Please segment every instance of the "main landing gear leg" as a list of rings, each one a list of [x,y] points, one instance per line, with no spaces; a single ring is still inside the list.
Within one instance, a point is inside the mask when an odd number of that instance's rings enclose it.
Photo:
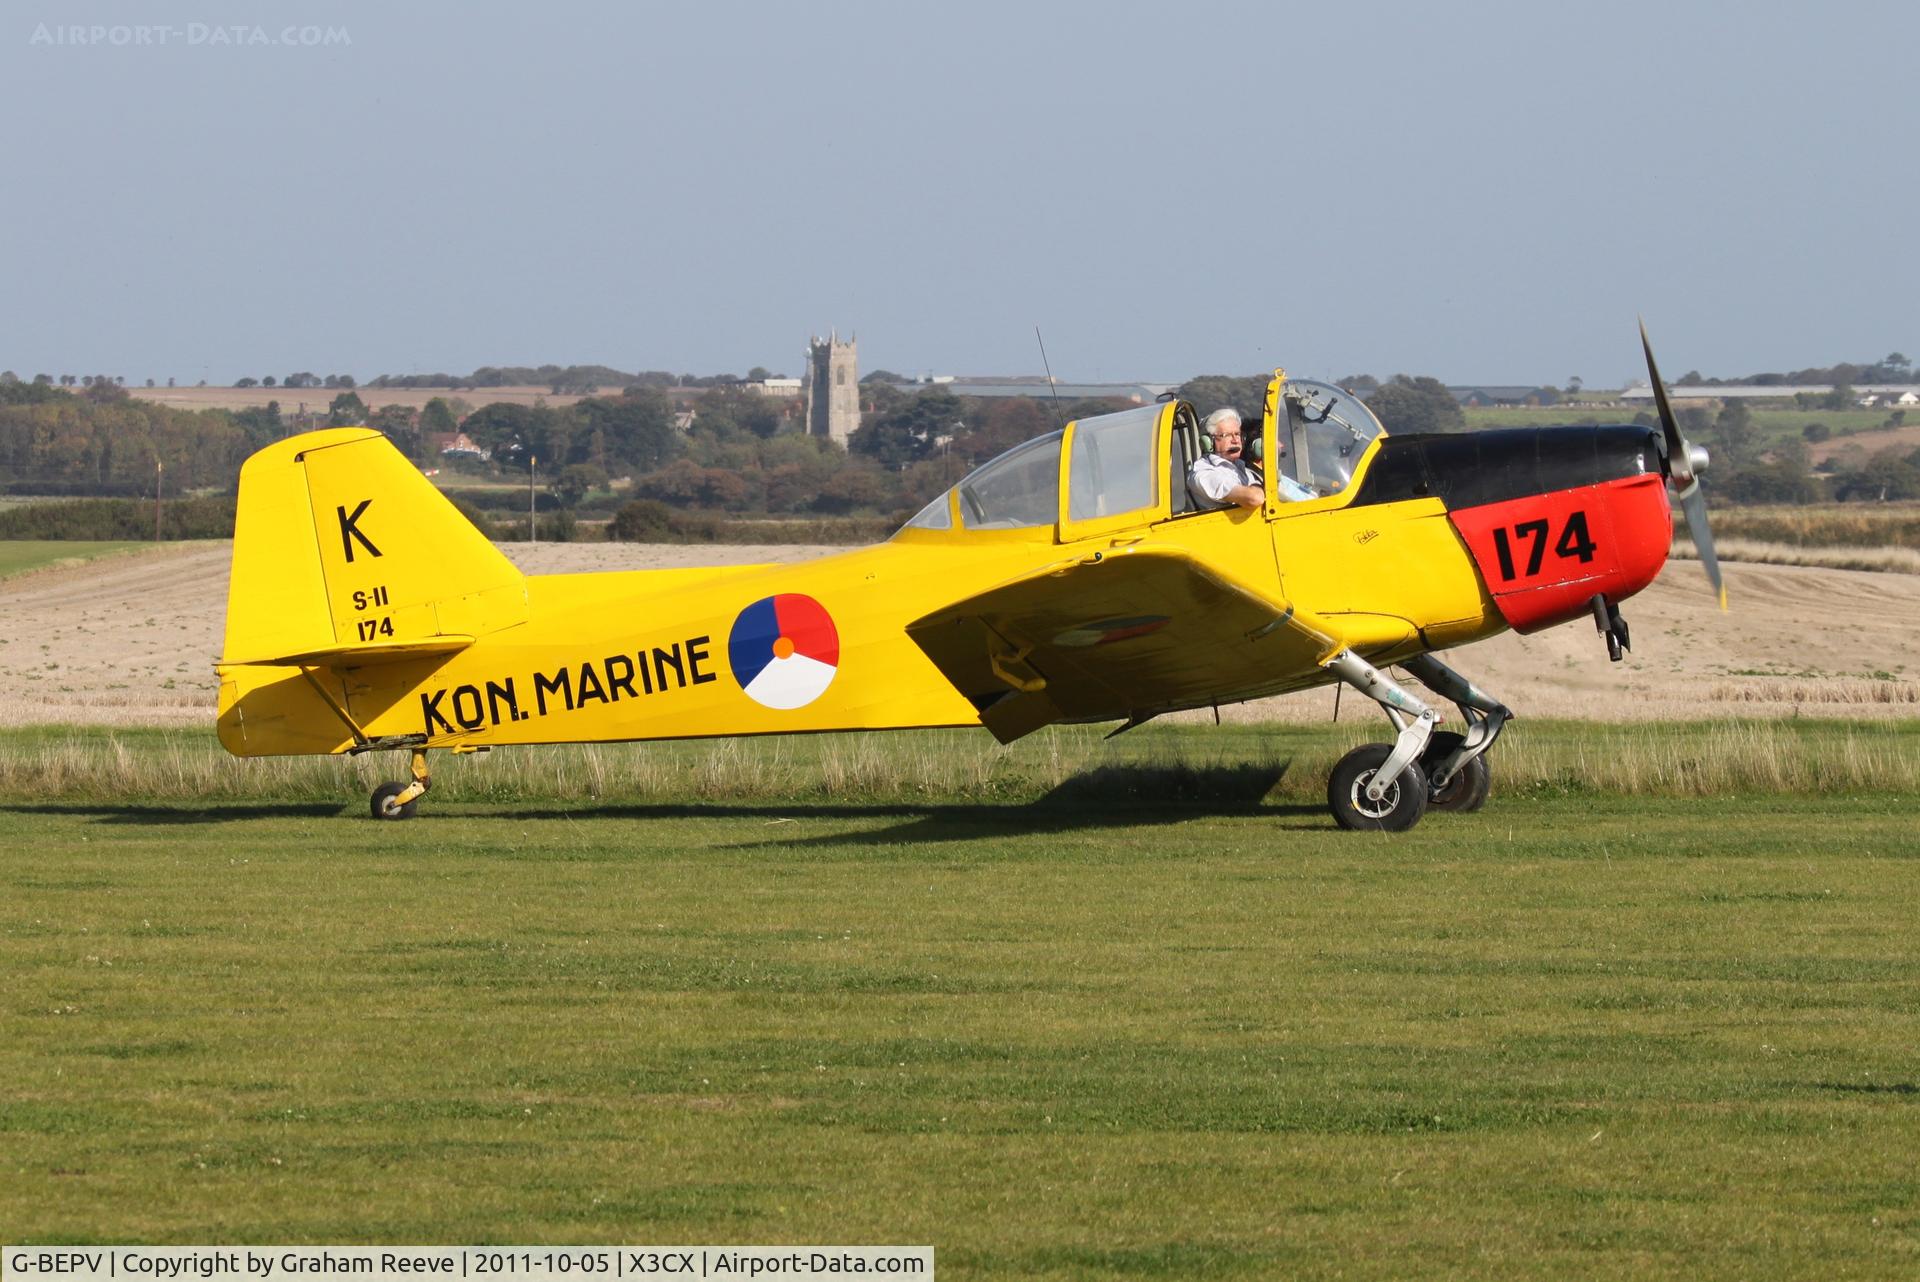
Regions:
[[[414,816],[419,798],[431,787],[425,749],[415,748],[411,755],[411,782],[404,784],[390,782],[381,784],[371,795],[371,812],[374,819],[393,820],[407,819]]]
[[[1406,660],[1402,665],[1431,689],[1458,706],[1466,725],[1465,735],[1443,732],[1435,734],[1422,761],[1429,773],[1430,803],[1438,809],[1473,812],[1483,805],[1490,790],[1490,766],[1485,755],[1513,715],[1510,710],[1429,653]]]
[[[1337,763],[1329,779],[1329,805],[1337,824],[1349,830],[1401,831],[1412,827],[1426,811],[1430,785],[1420,759],[1428,748],[1438,717],[1428,706],[1350,650],[1343,650],[1324,665],[1330,672],[1378,703],[1399,732],[1393,745],[1371,744],[1360,746]]]

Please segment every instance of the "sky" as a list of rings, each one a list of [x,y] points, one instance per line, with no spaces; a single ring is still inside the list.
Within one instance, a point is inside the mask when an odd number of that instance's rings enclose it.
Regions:
[[[862,371],[972,375],[1038,373],[1037,326],[1060,379],[1180,381],[1199,373],[1432,374],[1450,382],[1620,385],[1642,375],[1635,319],[1645,316],[1664,370],[1724,376],[1920,352],[1915,81],[1920,5],[1688,4],[1075,3],[432,3],[0,0],[0,139],[9,163],[0,196],[0,369],[226,383],[244,374],[466,372],[485,364],[602,363],[629,370],[799,374],[810,334],[857,333]]]

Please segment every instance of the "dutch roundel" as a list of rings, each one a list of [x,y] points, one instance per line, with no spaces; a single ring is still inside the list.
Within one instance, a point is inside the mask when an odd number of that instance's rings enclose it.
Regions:
[[[840,660],[837,631],[827,610],[809,596],[787,593],[761,599],[742,610],[729,635],[728,657],[734,677],[749,697],[765,707],[785,710],[799,708],[819,698],[832,682]]]

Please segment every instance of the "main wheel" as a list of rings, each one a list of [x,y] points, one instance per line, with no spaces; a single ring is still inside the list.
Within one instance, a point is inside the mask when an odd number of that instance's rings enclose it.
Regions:
[[[1328,800],[1333,817],[1342,828],[1350,830],[1403,831],[1412,827],[1426,811],[1429,790],[1425,771],[1417,761],[1409,764],[1376,802],[1366,796],[1366,788],[1393,752],[1388,744],[1367,744],[1353,750],[1337,763],[1329,779]]]
[[[407,785],[395,782],[386,782],[375,789],[371,796],[371,815],[376,820],[402,820],[414,817],[418,801],[417,797],[403,804],[397,804],[395,799],[406,789]]]
[[[1470,761],[1443,785],[1430,787],[1428,801],[1431,808],[1453,812],[1473,812],[1484,806],[1490,792],[1490,767],[1484,753]],[[1431,778],[1440,762],[1464,742],[1463,736],[1455,732],[1440,731],[1433,734],[1420,762]]]

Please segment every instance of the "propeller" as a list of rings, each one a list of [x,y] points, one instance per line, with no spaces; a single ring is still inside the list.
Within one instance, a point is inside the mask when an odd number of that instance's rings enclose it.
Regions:
[[[1658,371],[1643,318],[1640,331],[1652,388],[1657,405],[1664,435],[1666,473],[1669,484],[1685,515],[1692,539],[1723,612],[1727,609],[1727,596],[1708,523],[1705,500],[1699,484],[1699,474],[1708,468],[1709,459],[1706,450],[1688,442],[1680,432],[1664,383]]]

